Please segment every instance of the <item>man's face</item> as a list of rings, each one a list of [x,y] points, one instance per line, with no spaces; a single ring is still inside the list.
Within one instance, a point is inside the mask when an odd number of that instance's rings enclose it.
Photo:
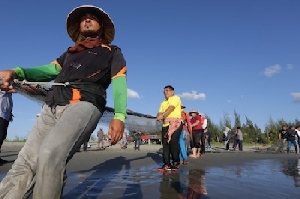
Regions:
[[[166,99],[167,97],[167,99],[172,96],[174,95],[174,90],[173,90],[169,88],[165,88],[164,91],[164,95]]]
[[[282,127],[283,130],[287,130],[287,127],[285,126]]]
[[[91,14],[87,14],[81,18],[80,27],[80,32],[83,33],[87,33],[92,32],[94,33],[99,31],[101,27],[99,21],[99,19],[95,16]]]

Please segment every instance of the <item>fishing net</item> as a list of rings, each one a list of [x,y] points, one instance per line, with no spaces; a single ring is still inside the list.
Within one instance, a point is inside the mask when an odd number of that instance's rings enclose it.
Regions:
[[[47,82],[29,82],[25,80],[23,81],[14,80],[13,84],[16,92],[42,105],[45,101],[47,93],[52,85],[56,84],[55,83]],[[149,133],[156,132],[160,131],[162,124],[156,120],[157,119],[153,116],[132,111],[133,110],[127,110],[127,114],[128,116],[125,122],[126,128],[130,131],[140,131],[145,133]],[[109,124],[112,119],[113,119],[114,115],[114,109],[110,107],[106,107],[102,117],[99,121],[99,124]],[[64,86],[57,82],[58,86]]]

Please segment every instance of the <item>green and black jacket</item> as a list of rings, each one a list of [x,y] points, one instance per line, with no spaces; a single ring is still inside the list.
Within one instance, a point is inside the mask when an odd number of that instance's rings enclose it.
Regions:
[[[124,121],[126,117],[127,101],[126,62],[121,51],[121,49],[116,46],[105,46],[103,45],[95,48],[88,49],[75,53],[66,52],[50,64],[32,68],[24,68],[18,67],[13,69],[17,74],[19,80],[25,79],[28,81],[49,81],[54,80],[54,82],[64,83],[69,82],[71,86],[52,86],[48,93],[46,100],[46,104],[50,106],[65,105],[82,101],[87,101],[92,103],[103,113],[106,103],[106,90],[111,82],[114,101],[115,114],[114,118]]]

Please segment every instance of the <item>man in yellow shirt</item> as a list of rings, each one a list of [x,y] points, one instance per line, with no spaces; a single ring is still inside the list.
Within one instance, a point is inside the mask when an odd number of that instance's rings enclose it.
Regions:
[[[163,161],[164,165],[158,171],[174,170],[178,170],[178,166],[180,161],[179,158],[179,149],[180,151],[179,142],[179,138],[182,130],[181,109],[181,102],[180,97],[174,94],[174,89],[171,85],[167,85],[164,89],[164,93],[165,99],[161,104],[157,116],[157,121],[163,121],[162,133],[163,153]],[[170,159],[170,154],[172,158],[172,165]]]

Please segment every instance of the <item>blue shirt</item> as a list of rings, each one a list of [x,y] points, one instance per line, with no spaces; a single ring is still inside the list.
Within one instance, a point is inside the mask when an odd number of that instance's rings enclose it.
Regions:
[[[5,91],[1,91],[0,89],[0,106],[1,108],[0,117],[8,121],[10,120],[12,113],[13,104],[12,97],[12,93],[7,92]]]

